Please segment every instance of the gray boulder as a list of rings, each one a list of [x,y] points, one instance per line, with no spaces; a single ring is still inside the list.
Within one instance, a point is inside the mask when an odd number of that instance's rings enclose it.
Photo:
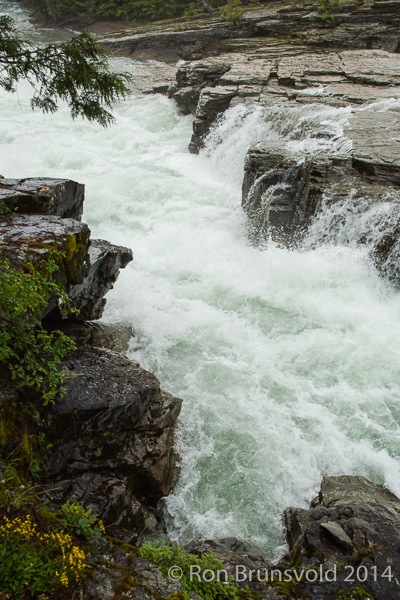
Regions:
[[[106,302],[105,295],[113,286],[118,277],[120,269],[125,267],[132,259],[132,252],[129,248],[114,245],[104,240],[92,240],[89,249],[90,266],[86,276],[82,283],[69,288],[68,292],[73,301],[74,305],[79,311],[79,318],[83,320],[92,320],[101,318]]]
[[[42,178],[36,178],[14,179],[4,178],[0,180],[0,202],[7,206],[12,212],[27,213],[35,213],[45,215],[52,215],[64,218],[69,218],[80,220],[82,215],[84,196],[84,185],[71,180],[64,179]]]
[[[160,498],[168,494],[176,482],[178,474],[174,444],[173,429],[181,408],[181,400],[161,390],[158,381],[154,376],[119,354],[109,351],[85,346],[71,353],[63,363],[66,393],[50,410],[47,415],[48,437],[55,445],[48,459],[47,472],[52,481],[51,488],[58,490],[52,494],[60,503],[68,498],[78,499],[102,515],[106,524],[111,525],[132,541],[136,541],[143,532],[152,528],[157,523],[151,516],[150,507],[155,507]]]
[[[296,561],[295,569],[299,572],[302,568],[306,570],[316,569],[320,574],[330,570],[331,574],[313,583],[307,581],[305,576],[297,586],[296,593],[301,597],[328,599],[339,597],[354,598],[375,598],[381,600],[397,600],[400,596],[400,500],[381,485],[374,484],[361,477],[353,476],[324,477],[319,495],[312,503],[309,510],[290,508],[284,514],[289,552],[286,562],[292,565]],[[358,595],[351,595],[357,591]]]

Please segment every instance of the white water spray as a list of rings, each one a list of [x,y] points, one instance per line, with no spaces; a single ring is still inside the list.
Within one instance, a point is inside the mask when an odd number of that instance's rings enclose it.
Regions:
[[[117,124],[108,130],[80,121],[72,122],[65,107],[50,117],[30,111],[27,86],[21,86],[18,96],[0,93],[0,106],[5,119],[0,134],[1,173],[9,177],[46,176],[68,177],[86,183],[85,218],[95,236],[132,247],[135,261],[124,271],[109,298],[105,319],[133,324],[136,331],[129,355],[156,373],[165,388],[185,399],[176,443],[183,459],[180,482],[166,502],[171,537],[182,541],[194,535],[209,537],[234,535],[259,545],[270,559],[282,543],[281,511],[289,505],[306,506],[317,491],[322,474],[362,474],[384,484],[400,495],[400,348],[400,298],[397,291],[378,277],[367,256],[367,250],[336,238],[315,249],[312,244],[300,253],[269,246],[262,252],[248,245],[240,200],[241,169],[248,145],[274,136],[310,153],[338,143],[343,148],[343,124],[351,110],[307,105],[299,109],[299,115],[272,108],[266,124],[262,111],[239,108],[230,111],[213,131],[205,151],[196,158],[186,151],[191,129],[191,118],[178,116],[173,104],[164,98],[134,95],[116,107]]]

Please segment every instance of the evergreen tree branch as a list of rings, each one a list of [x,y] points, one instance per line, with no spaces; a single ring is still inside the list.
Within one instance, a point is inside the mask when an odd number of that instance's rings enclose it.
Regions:
[[[58,103],[61,99],[66,102],[73,118],[80,116],[99,123],[105,127],[115,121],[110,111],[113,103],[125,97],[129,91],[127,86],[132,77],[127,73],[117,74],[110,71],[108,61],[109,53],[101,47],[92,35],[85,32],[60,45],[51,44],[41,48],[30,44],[21,39],[11,18],[7,16],[0,16],[0,86],[7,91],[15,91],[17,82],[25,78],[35,90],[31,102],[32,108],[38,108],[45,112],[55,112],[58,108]]]

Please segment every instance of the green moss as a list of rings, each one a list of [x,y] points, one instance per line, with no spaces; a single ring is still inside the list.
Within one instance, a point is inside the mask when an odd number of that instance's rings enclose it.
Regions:
[[[219,579],[219,572],[225,573],[224,566],[220,559],[212,551],[199,556],[185,552],[182,548],[176,545],[156,546],[145,544],[139,548],[139,556],[158,566],[163,574],[168,575],[170,567],[179,568],[181,572],[180,580],[183,584],[184,599],[188,600],[189,592],[193,592],[205,600],[258,600],[258,595],[248,588],[239,588],[235,580],[227,581],[223,578]],[[199,568],[199,577],[191,577],[191,569],[194,565]],[[207,578],[202,578],[201,573],[207,571]],[[208,577],[210,572],[216,575],[212,578]]]
[[[338,591],[336,596],[337,600],[374,600],[373,596],[372,596],[362,587],[356,586],[349,589],[351,590],[346,591],[341,588]]]

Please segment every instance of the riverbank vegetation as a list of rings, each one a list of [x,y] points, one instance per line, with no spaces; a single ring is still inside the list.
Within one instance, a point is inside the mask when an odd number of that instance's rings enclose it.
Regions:
[[[117,19],[142,22],[159,20],[182,16],[190,16],[200,12],[214,13],[222,8],[229,11],[233,0],[25,0],[25,3],[46,18],[50,19],[57,23],[73,19],[93,18],[98,19]],[[254,4],[254,0],[242,0],[242,6]],[[235,0],[235,5],[239,4],[239,0]]]

